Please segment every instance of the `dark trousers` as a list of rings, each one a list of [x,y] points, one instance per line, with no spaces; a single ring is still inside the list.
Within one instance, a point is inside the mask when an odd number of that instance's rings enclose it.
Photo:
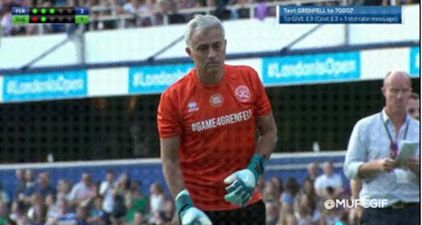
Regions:
[[[403,208],[399,209],[387,208],[366,208],[363,213],[360,225],[420,225],[420,207],[414,207],[412,208]]]
[[[218,225],[265,225],[265,205],[262,200],[243,208],[227,211],[205,211],[211,220],[213,224]]]

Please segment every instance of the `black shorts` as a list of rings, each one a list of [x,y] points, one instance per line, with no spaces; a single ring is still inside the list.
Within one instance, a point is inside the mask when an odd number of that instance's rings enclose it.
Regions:
[[[265,203],[261,200],[244,208],[234,210],[224,211],[204,211],[209,217],[214,225],[265,225],[266,220],[265,215],[266,217],[265,210]]]

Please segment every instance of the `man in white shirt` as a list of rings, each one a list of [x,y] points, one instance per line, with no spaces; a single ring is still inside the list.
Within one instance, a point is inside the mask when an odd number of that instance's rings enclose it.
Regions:
[[[328,187],[332,187],[335,191],[336,195],[342,192],[343,190],[343,184],[341,176],[333,172],[333,163],[329,161],[328,161],[323,164],[323,174],[317,177],[315,181],[314,186],[316,192],[318,196],[323,197],[327,196],[326,195],[326,191]]]
[[[106,173],[106,176],[105,181],[103,181],[100,185],[100,187],[99,194],[103,196],[104,200],[102,205],[102,209],[108,214],[111,214],[113,210],[114,204],[114,198],[113,194],[114,184],[114,172],[110,170],[109,169]]]
[[[94,184],[92,181],[91,176],[89,172],[84,172],[81,177],[81,181],[79,183],[75,184],[70,193],[69,198],[72,204],[79,206],[80,205],[86,205],[91,199],[95,197],[96,193],[96,189]]]
[[[365,208],[361,220],[362,225],[415,225],[420,223],[420,191],[419,182],[420,176],[419,147],[415,154],[402,165],[398,165],[395,159],[400,151],[399,146],[403,141],[420,142],[420,123],[405,112],[411,92],[411,80],[408,73],[401,71],[394,71],[387,74],[381,90],[386,100],[385,107],[381,112],[365,117],[357,122],[351,135],[345,159],[344,170],[347,177],[351,179],[358,179],[362,181],[362,189],[359,195],[360,202],[372,202],[378,204],[368,205],[361,205]]]

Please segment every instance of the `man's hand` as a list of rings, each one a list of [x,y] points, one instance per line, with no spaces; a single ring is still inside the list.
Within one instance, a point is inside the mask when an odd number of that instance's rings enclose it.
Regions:
[[[366,178],[371,177],[378,174],[380,172],[391,172],[396,166],[396,162],[390,158],[384,158],[380,159],[376,159],[362,164],[358,169],[358,177],[361,178]]]
[[[193,203],[189,194],[187,190],[183,189],[177,196],[175,200],[176,204],[176,210],[181,221],[181,225],[212,225],[211,221],[205,213],[199,209],[193,206]]]
[[[406,166],[413,172],[417,175],[420,175],[420,163],[418,159],[410,159],[406,161]]]
[[[249,200],[253,192],[257,182],[255,177],[251,170],[246,169],[235,172],[224,180],[224,184],[230,185],[226,189],[227,193],[224,198],[227,201],[233,204],[244,206]]]
[[[355,206],[357,207],[353,208],[350,210],[349,219],[350,224],[359,224],[360,221],[362,216],[363,212],[364,209],[360,206]]]
[[[390,172],[394,169],[396,165],[395,166],[395,161],[390,158],[382,158],[384,159],[379,159],[375,161],[375,162],[377,166],[380,171],[389,172]]]
[[[226,201],[236,205],[245,206],[250,199],[255,188],[256,184],[263,173],[264,162],[264,158],[256,153],[252,158],[247,168],[242,170],[237,171],[230,175],[224,179],[224,183],[227,185],[226,189],[227,193],[224,197]]]

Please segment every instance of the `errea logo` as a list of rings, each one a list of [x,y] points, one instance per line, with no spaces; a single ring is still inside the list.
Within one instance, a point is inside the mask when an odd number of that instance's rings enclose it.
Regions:
[[[199,108],[198,104],[194,101],[190,101],[187,106],[188,108],[188,112],[191,113],[189,112],[194,112],[199,110]]]

